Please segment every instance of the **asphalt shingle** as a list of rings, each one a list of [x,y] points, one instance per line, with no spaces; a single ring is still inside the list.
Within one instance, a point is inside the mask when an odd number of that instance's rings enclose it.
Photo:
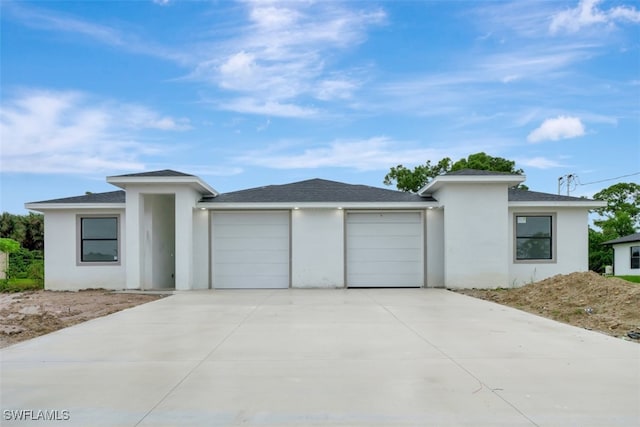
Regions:
[[[603,245],[608,245],[621,243],[640,242],[640,233],[636,233],[629,235],[625,236],[612,240],[603,243]]]
[[[90,193],[83,195],[36,202],[31,202],[34,204],[52,204],[63,203],[73,204],[96,203],[125,203],[125,191],[121,190],[116,191],[99,193]]]
[[[434,202],[432,197],[421,197],[416,194],[362,185],[355,185],[321,179],[311,179],[303,181],[281,185],[272,185],[222,194],[214,198],[209,197],[203,198],[202,202],[223,203],[270,203],[302,202]]]
[[[536,201],[545,202],[587,202],[592,201],[591,199],[574,197],[547,193],[538,192],[527,190],[512,188],[509,189],[508,198],[509,201],[520,202],[520,201],[527,202],[531,201],[532,202]]]

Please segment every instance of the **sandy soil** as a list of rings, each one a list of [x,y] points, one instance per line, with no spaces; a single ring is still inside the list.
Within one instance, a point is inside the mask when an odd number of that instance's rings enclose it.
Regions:
[[[640,327],[640,284],[636,284],[616,278],[607,278],[592,272],[557,276],[519,288],[492,290],[462,290],[460,293],[496,302],[555,320],[629,340],[640,342]]]
[[[125,293],[116,293],[104,290],[88,290],[76,292],[33,291],[29,292],[0,294],[0,348],[98,317],[104,316],[131,307],[161,298],[161,295],[157,295]]]

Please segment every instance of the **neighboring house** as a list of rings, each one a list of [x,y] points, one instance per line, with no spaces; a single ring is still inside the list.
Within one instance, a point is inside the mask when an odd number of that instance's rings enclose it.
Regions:
[[[45,213],[45,288],[59,290],[90,288],[127,289],[289,288],[402,287],[494,288],[518,286],[553,275],[588,270],[588,210],[604,206],[600,201],[513,189],[525,176],[470,170],[458,171],[437,177],[416,194],[317,179],[220,194],[196,176],[168,170],[107,177],[107,181],[123,190],[26,204],[26,208]]]
[[[610,245],[614,251],[614,274],[620,276],[627,275],[640,276],[640,233],[637,233],[625,236],[620,238],[604,242],[603,245]]]

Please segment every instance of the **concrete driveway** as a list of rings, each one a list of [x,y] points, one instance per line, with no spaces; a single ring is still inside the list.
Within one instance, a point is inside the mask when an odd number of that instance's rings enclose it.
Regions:
[[[640,426],[640,346],[444,290],[370,289],[362,290],[264,290],[185,292],[0,350],[2,425],[153,426],[459,426]],[[60,419],[49,423],[40,420],[27,423],[14,421],[16,417],[37,418],[50,416]]]

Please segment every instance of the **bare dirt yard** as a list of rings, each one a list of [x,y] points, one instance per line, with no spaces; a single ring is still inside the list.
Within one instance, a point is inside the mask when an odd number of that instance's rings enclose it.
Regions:
[[[576,326],[640,343],[640,284],[633,283],[613,277],[604,277],[593,272],[587,272],[556,276],[518,288],[491,290],[461,290],[460,293],[491,301]]]
[[[89,290],[74,292],[56,292],[43,290],[14,293],[0,293],[0,348],[22,341],[42,335],[82,322],[161,298],[162,295],[139,294],[129,293],[117,293],[105,290]]]

